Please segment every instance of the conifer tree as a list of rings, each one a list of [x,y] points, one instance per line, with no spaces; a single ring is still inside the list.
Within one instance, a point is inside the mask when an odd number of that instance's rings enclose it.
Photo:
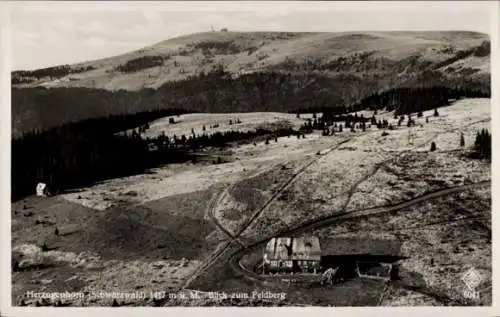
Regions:
[[[480,158],[487,158],[487,159],[491,158],[491,135],[488,130],[484,129],[477,133],[474,148],[475,152],[479,155]]]

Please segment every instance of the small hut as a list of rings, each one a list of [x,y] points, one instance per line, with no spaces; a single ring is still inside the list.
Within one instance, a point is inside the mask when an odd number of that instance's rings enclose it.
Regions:
[[[46,184],[44,183],[38,183],[36,187],[36,194],[37,196],[46,197],[49,195],[48,188]]]

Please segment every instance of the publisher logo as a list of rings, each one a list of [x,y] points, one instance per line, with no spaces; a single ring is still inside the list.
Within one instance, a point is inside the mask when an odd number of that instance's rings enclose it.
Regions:
[[[471,268],[463,274],[461,278],[461,279],[467,287],[467,288],[464,292],[464,297],[471,299],[479,299],[479,292],[475,290],[479,286],[483,279],[479,272],[476,270],[472,268]]]

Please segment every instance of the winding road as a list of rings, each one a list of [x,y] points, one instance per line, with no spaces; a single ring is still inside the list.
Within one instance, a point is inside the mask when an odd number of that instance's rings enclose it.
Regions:
[[[335,224],[339,224],[343,222],[351,219],[384,214],[399,211],[430,200],[455,193],[472,189],[491,185],[491,181],[483,181],[481,182],[443,189],[435,192],[428,193],[410,200],[393,205],[380,207],[356,210],[348,212],[340,213],[318,219],[302,224],[295,228],[284,230],[262,239],[245,248],[241,248],[230,257],[230,266],[236,271],[245,276],[249,277],[253,280],[257,279],[262,280],[260,276],[242,266],[240,262],[241,258],[246,254],[265,245],[273,236],[292,236],[299,235],[306,232]],[[454,221],[460,221],[465,220],[465,218],[459,218]],[[467,219],[476,219],[472,217],[467,217]]]

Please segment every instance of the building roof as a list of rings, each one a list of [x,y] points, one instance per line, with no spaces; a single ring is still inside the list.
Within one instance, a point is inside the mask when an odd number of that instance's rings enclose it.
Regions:
[[[359,254],[382,255],[391,255],[396,256],[401,255],[401,248],[402,242],[395,239],[377,239],[369,238],[347,237],[342,237],[340,238],[335,238],[322,240],[321,247],[322,255],[326,256],[331,255],[344,255]]]
[[[312,260],[319,261],[321,258],[321,250],[319,240],[316,236],[306,236],[304,237],[286,237],[272,238],[268,243],[265,249],[265,257],[269,260]]]

